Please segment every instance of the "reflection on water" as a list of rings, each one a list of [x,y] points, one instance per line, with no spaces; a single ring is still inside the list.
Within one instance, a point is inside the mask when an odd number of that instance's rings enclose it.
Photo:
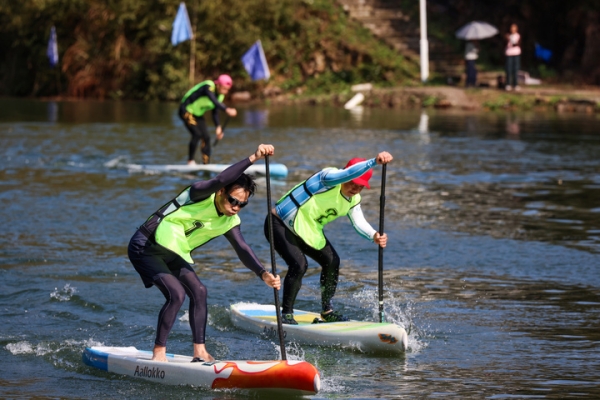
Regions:
[[[428,145],[431,141],[431,139],[429,129],[429,117],[426,111],[422,111],[420,117],[418,128],[417,128],[420,136],[421,142],[421,144]]]
[[[512,113],[507,113],[506,132],[510,135],[517,135],[517,137],[520,133],[520,127],[519,123],[518,116]]]
[[[58,103],[55,101],[49,101],[47,104],[47,109],[48,121],[54,123],[58,121],[58,117],[59,109]]]
[[[364,112],[364,107],[359,105],[352,108],[348,110],[348,113],[352,116],[353,120],[359,123],[363,120]]]
[[[263,129],[269,125],[269,110],[265,110],[247,109],[243,114],[244,121],[244,125],[252,127],[256,129]]]
[[[321,167],[343,167],[354,156],[371,157],[386,149],[396,158],[387,168],[385,226],[390,239],[384,252],[385,318],[409,329],[409,352],[399,359],[288,343],[289,353],[312,362],[321,370],[324,391],[316,398],[594,398],[600,396],[600,204],[600,139],[597,134],[600,121],[594,116],[517,113],[472,114],[449,111],[354,110],[289,105],[257,109],[239,108],[240,116],[230,121],[225,137],[212,154],[216,162],[229,163],[248,156],[259,142],[276,145],[276,160],[287,165],[289,176],[272,184],[274,199]],[[190,388],[167,388],[91,370],[80,363],[82,347],[97,344],[151,347],[157,310],[162,304],[154,289],[144,289],[126,257],[126,244],[136,227],[161,204],[197,177],[173,174],[136,174],[105,163],[116,159],[143,164],[185,163],[189,136],[176,114],[177,104],[118,102],[42,102],[1,99],[0,104],[0,203],[5,228],[0,231],[0,269],[3,278],[0,293],[0,368],[5,372],[0,397],[18,397],[15,393],[62,398],[81,397],[83,386],[87,397],[106,397],[106,393],[119,393],[119,397],[220,399],[213,391]],[[244,269],[226,241],[216,239],[195,253],[195,267],[209,291],[208,347],[220,358],[276,359],[278,344],[235,329],[229,319],[229,304],[239,301],[271,302],[273,294]],[[347,221],[339,220],[325,230],[343,260],[335,305],[353,318],[377,321],[377,248],[355,235]],[[262,260],[270,260],[270,249],[262,234],[266,199],[264,179],[259,179],[259,190],[241,215],[243,234]],[[320,302],[319,269],[311,260],[297,301],[298,307],[312,309]],[[369,222],[377,226],[381,171],[378,166],[371,181],[372,190],[364,190],[361,205]],[[183,312],[170,338],[170,352],[189,353],[190,328]],[[278,259],[278,271],[285,275],[287,267]],[[227,398],[246,398],[241,394],[227,393]],[[31,381],[30,376],[57,377]]]

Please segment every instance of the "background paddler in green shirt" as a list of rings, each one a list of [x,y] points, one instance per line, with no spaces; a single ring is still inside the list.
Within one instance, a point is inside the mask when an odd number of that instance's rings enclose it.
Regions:
[[[232,78],[228,75],[222,74],[215,81],[207,80],[199,83],[189,90],[182,98],[179,110],[179,115],[191,135],[188,151],[188,165],[195,165],[195,154],[199,142],[202,155],[202,160],[203,164],[209,164],[211,153],[210,137],[208,133],[204,116],[207,111],[211,110],[213,121],[216,127],[216,136],[217,140],[222,140],[224,133],[219,118],[219,110],[225,111],[229,117],[235,117],[237,113],[236,109],[226,106],[223,101],[233,84]]]

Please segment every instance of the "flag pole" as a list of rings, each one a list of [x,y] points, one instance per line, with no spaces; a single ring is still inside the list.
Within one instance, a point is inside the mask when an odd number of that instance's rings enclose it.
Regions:
[[[192,7],[192,17],[191,19],[183,0],[179,6],[175,19],[173,23],[173,28],[171,36],[171,42],[173,46],[177,46],[178,44],[188,40],[190,40],[190,57],[189,74],[188,78],[192,86],[194,82],[195,64],[195,55],[196,51],[195,34],[196,17],[194,4]],[[192,19],[194,23],[192,26]]]
[[[60,96],[62,91],[60,77],[60,68],[56,68],[56,72],[57,90],[57,96]]]
[[[420,18],[420,58],[421,80],[423,83],[427,82],[429,75],[429,52],[427,34],[427,27],[426,4],[426,0],[419,0]]]
[[[195,22],[192,26],[192,36],[190,46],[190,65],[189,76],[190,84],[194,86],[195,78],[195,55],[196,51],[195,32]]]
[[[192,24],[191,23],[192,29],[192,36],[190,40],[190,65],[189,76],[190,84],[194,86],[195,80],[195,65],[196,43],[195,39],[196,37],[196,3],[195,0],[192,4],[192,14],[191,18]]]

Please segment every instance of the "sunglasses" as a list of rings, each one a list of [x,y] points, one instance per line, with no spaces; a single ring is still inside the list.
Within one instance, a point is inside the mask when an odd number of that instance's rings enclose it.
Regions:
[[[245,207],[248,203],[247,201],[240,201],[237,199],[236,199],[229,194],[228,193],[227,198],[228,202],[234,207],[237,206],[241,208]]]

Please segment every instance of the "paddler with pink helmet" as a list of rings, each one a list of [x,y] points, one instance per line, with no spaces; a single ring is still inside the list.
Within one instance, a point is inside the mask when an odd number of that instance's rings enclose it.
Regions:
[[[212,113],[212,118],[216,128],[216,136],[217,140],[221,140],[224,134],[219,117],[219,110],[223,111],[230,117],[235,117],[237,113],[236,109],[225,105],[223,101],[233,84],[232,78],[228,75],[222,74],[215,80],[206,80],[197,84],[192,88],[183,96],[179,109],[179,115],[191,135],[188,150],[188,165],[195,165],[195,154],[199,143],[202,156],[202,164],[210,164],[211,149],[210,138],[207,129],[204,115],[209,109]]]

